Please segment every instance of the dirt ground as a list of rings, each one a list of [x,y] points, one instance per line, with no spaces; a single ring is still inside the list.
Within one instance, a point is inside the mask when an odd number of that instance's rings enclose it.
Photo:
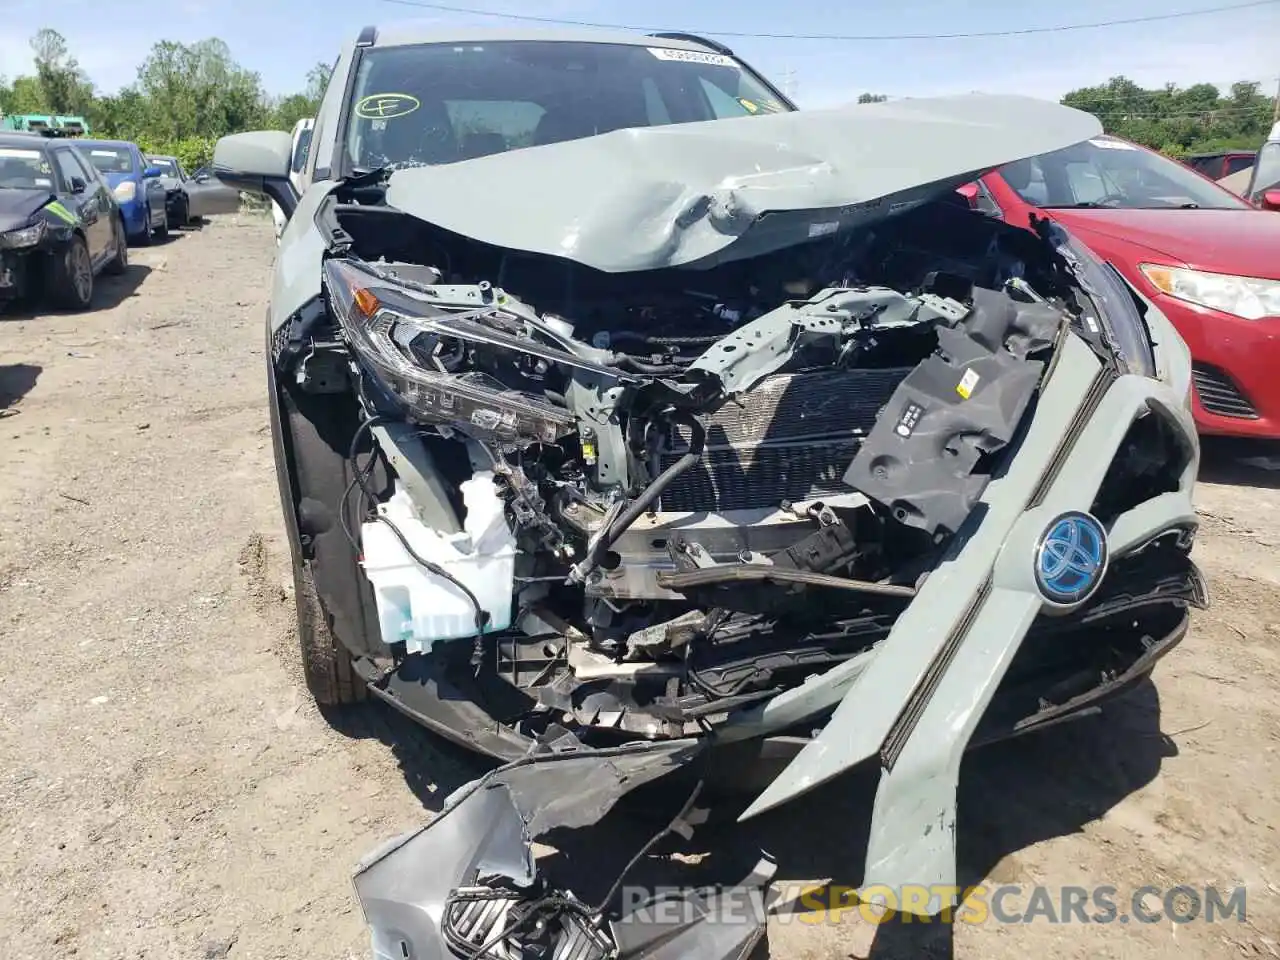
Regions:
[[[263,389],[262,322],[274,249],[269,218],[242,214],[135,253],[128,276],[102,282],[94,312],[0,314],[0,928],[4,959],[365,958],[369,946],[348,878],[359,856],[430,814],[448,792],[477,773],[473,762],[376,705],[326,720],[309,702],[299,676]],[[1247,887],[1247,920],[1215,923],[959,925],[953,935],[958,957],[1280,957],[1280,458],[1248,460],[1216,446],[1208,451],[1199,501],[1204,513],[1196,554],[1210,581],[1214,604],[1148,683],[1103,714],[970,755],[961,786],[960,854],[965,883],[1117,886],[1120,899],[1143,884]],[[855,775],[757,823],[699,833],[684,849],[712,860],[763,845],[780,860],[780,880],[857,884],[874,779]],[[784,958],[916,957],[946,938],[914,924],[873,929],[854,912],[839,918],[781,918],[770,925],[771,955]]]

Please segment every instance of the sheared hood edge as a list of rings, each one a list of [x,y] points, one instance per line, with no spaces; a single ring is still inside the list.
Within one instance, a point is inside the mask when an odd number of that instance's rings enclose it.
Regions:
[[[388,204],[445,229],[495,246],[564,258],[607,272],[631,272],[682,266],[704,267],[767,253],[856,224],[877,220],[946,192],[1008,162],[1066,147],[1103,133],[1099,120],[1082,111],[1028,97],[972,94],[623,130],[583,139],[521,149],[452,164],[401,169],[389,178]]]

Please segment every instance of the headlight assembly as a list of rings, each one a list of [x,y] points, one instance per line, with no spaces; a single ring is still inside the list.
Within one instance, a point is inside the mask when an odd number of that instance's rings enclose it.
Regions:
[[[121,203],[126,203],[131,201],[136,197],[137,189],[136,184],[131,181],[123,181],[114,188],[113,193],[117,201]]]
[[[531,388],[536,385],[537,368],[526,367],[535,361],[526,354],[486,344],[489,374],[475,369],[471,353],[476,349],[463,332],[473,317],[498,315],[500,308],[476,302],[475,309],[452,309],[412,296],[408,290],[392,286],[373,274],[333,259],[325,264],[325,285],[332,311],[338,318],[347,341],[364,368],[393,392],[412,417],[426,423],[455,424],[463,429],[498,439],[526,438],[552,442],[572,431],[576,424],[569,411],[544,401],[539,395],[505,384],[499,375],[513,382],[528,381]],[[482,328],[477,328],[479,339],[484,339]]]
[[[1142,263],[1139,268],[1156,289],[1173,298],[1250,320],[1280,315],[1280,281],[1269,279],[1215,273],[1150,263]]]
[[[43,237],[46,226],[45,221],[40,220],[30,225],[0,234],[0,247],[11,249],[20,249],[37,245]]]
[[[1123,372],[1154,378],[1158,375],[1148,331],[1126,282],[1110,264],[1102,262],[1090,251],[1068,235],[1060,250],[1072,265],[1078,281],[1097,307],[1100,321],[1105,328],[1110,345]]]

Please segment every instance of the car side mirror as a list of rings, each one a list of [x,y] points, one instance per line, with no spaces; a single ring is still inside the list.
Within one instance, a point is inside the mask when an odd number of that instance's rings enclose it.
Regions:
[[[213,172],[221,182],[235,189],[264,196],[276,202],[288,218],[297,206],[298,194],[289,178],[292,155],[292,136],[284,131],[255,131],[227,136],[218,140],[214,153]]]
[[[69,184],[70,190],[72,194],[81,194],[85,192],[87,188],[87,183],[80,177],[74,176],[70,178]]]
[[[144,179],[152,179],[161,177],[163,174],[162,169],[156,166],[145,168],[143,175]]]
[[[1263,209],[1274,211],[1280,211],[1280,188],[1274,188],[1263,191],[1260,200],[1260,204]]]

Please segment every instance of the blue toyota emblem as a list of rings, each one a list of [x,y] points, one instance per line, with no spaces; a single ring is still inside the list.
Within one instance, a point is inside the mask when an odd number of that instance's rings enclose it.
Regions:
[[[1043,595],[1053,603],[1072,604],[1086,599],[1102,580],[1107,565],[1108,553],[1106,531],[1096,519],[1087,513],[1073,511],[1058,516],[1048,526],[1037,544],[1035,563],[1036,582]]]

